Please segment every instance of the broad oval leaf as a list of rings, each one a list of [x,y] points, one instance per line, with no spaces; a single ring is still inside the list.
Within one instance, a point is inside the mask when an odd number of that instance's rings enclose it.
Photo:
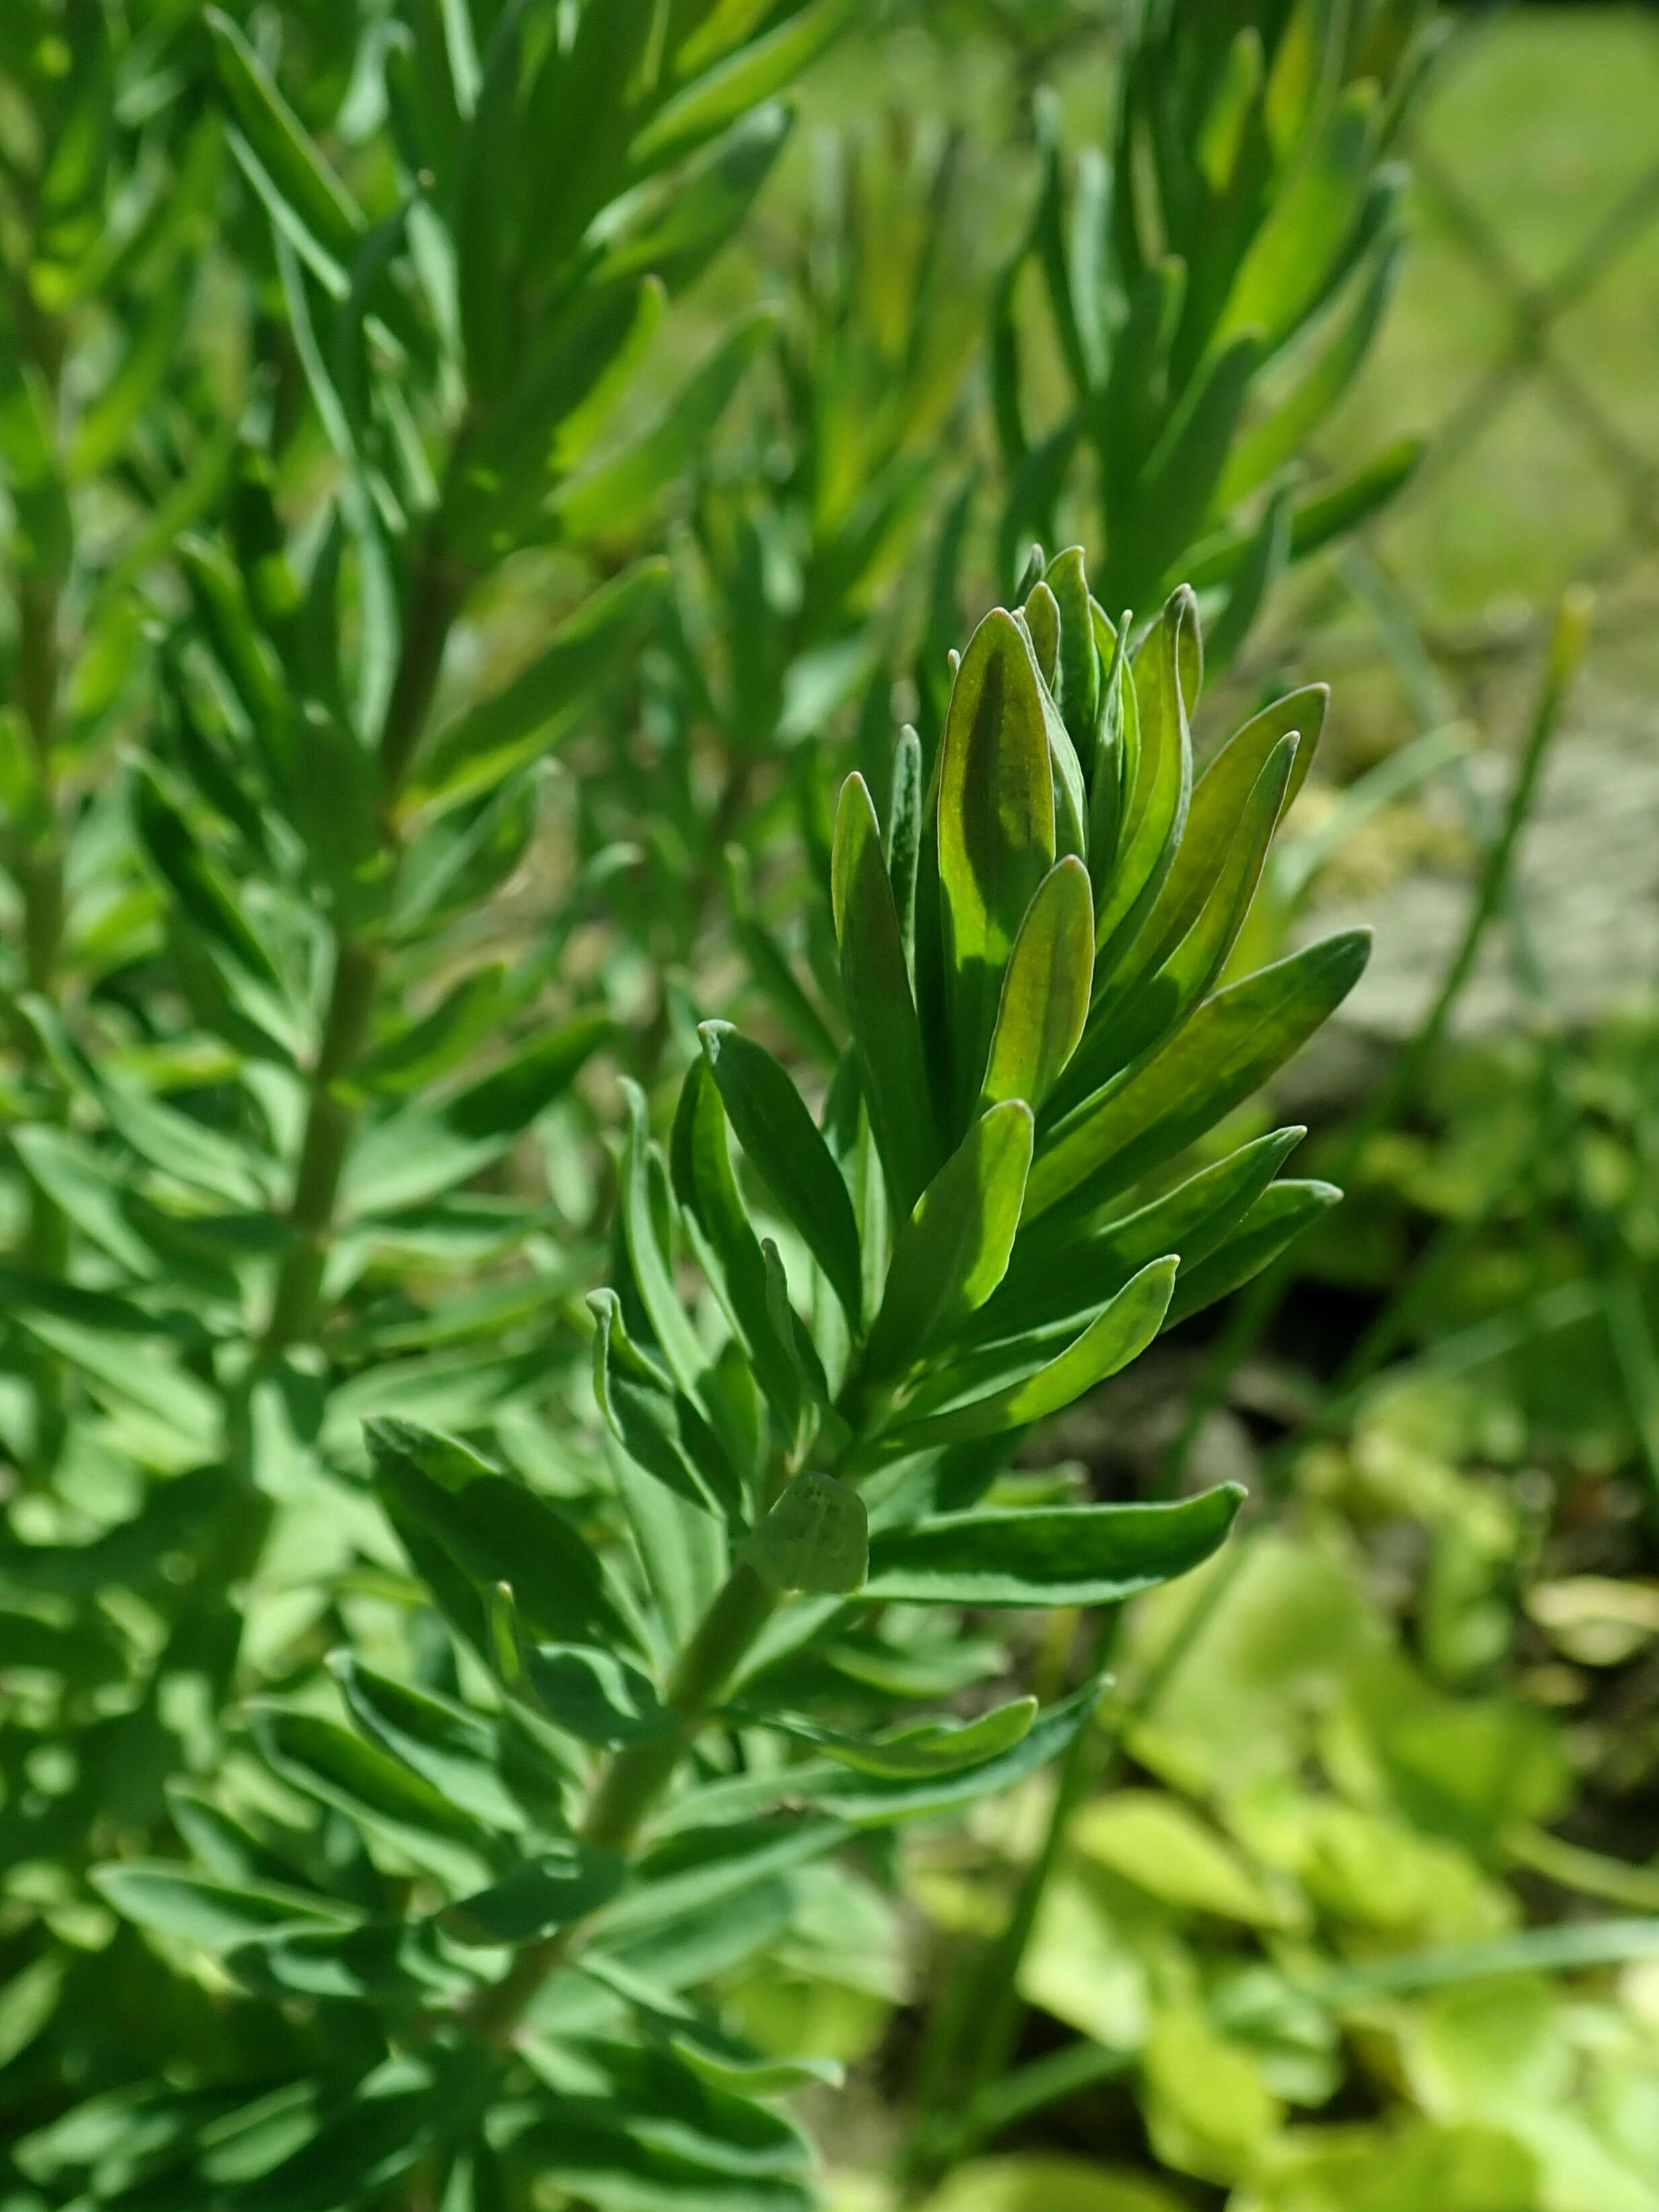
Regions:
[[[773,1589],[831,1594],[850,1593],[861,1586],[867,1568],[868,1539],[866,1508],[860,1493],[826,1473],[808,1469],[796,1475],[743,1545],[741,1556]]]

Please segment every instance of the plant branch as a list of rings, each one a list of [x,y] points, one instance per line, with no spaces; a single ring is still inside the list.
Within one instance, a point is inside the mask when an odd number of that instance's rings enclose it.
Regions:
[[[672,1735],[620,1750],[607,1761],[579,1831],[581,1840],[598,1847],[626,1852],[704,1723],[705,1717],[778,1602],[778,1596],[745,1563],[737,1564],[677,1662],[664,1693],[664,1704],[681,1719],[682,1726]],[[568,1956],[583,1923],[575,1923],[521,1950],[506,1978],[475,1999],[468,2015],[471,2027],[491,2041],[510,2046],[526,2012],[544,1984]]]
[[[267,1359],[313,1334],[343,1171],[358,1110],[346,1094],[343,1081],[363,1048],[371,1024],[383,958],[378,947],[341,931],[336,933],[334,971],[319,1054],[311,1075],[309,1103],[287,1222],[293,1237],[280,1265],[262,1349]],[[426,726],[449,633],[461,609],[468,579],[430,540],[415,563],[404,611],[402,647],[378,744],[386,802],[386,841],[394,843],[393,808]]]

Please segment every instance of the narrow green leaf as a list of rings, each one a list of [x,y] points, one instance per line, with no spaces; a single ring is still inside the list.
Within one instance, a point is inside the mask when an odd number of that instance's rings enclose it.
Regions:
[[[629,164],[637,175],[675,161],[726,129],[736,118],[778,92],[826,49],[855,13],[856,0],[811,0],[809,4],[768,33],[729,53],[668,100],[635,139],[629,149]]]
[[[365,219],[234,23],[217,8],[209,7],[204,16],[212,36],[219,76],[241,128],[268,176],[307,232],[337,264],[349,264],[366,228]]]
[[[520,676],[441,730],[415,769],[415,798],[447,806],[495,787],[528,761],[545,753],[571,732],[600,684],[626,658],[659,606],[668,575],[666,562],[653,559],[639,562],[592,593],[555,633],[551,641]]]
[[[1233,444],[1216,496],[1216,507],[1223,514],[1304,452],[1314,431],[1349,389],[1370,349],[1393,289],[1402,255],[1397,241],[1382,250],[1352,307],[1290,392],[1262,419],[1243,430]]]
[[[908,1214],[938,1166],[938,1146],[920,1024],[911,992],[902,936],[873,805],[862,777],[854,772],[843,784],[836,815],[832,864],[832,898],[847,1008],[859,1059],[863,1092],[895,1212]]]
[[[1090,1050],[1086,1072],[1079,1066],[1079,1079],[1092,1092],[1179,1025],[1218,976],[1248,915],[1281,810],[1296,752],[1296,739],[1286,737],[1275,747],[1238,816],[1231,842],[1197,920],[1156,970],[1118,993],[1102,994],[1097,1009],[1098,1050]]]
[[[1093,762],[1100,720],[1102,672],[1082,547],[1072,546],[1055,556],[1046,571],[1046,580],[1055,599],[1060,614],[1059,681],[1055,690],[1056,700],[1080,762],[1089,769]]]
[[[273,1885],[237,1886],[216,1881],[179,1862],[131,1860],[94,1868],[90,1881],[117,1911],[134,1923],[221,1952],[239,1942],[306,1929],[346,1929],[361,1923],[362,1914],[329,1897]]]
[[[125,1210],[125,1185],[131,1179],[83,1138],[49,1123],[15,1125],[9,1133],[12,1146],[32,1181],[90,1241],[141,1279],[158,1273],[158,1256]]]
[[[697,1407],[632,1344],[623,1326],[616,1292],[601,1290],[588,1300],[598,1322],[593,1347],[595,1394],[608,1428],[635,1463],[690,1505],[740,1523],[744,1504],[738,1479],[720,1443]]]
[[[461,1943],[483,1946],[520,1945],[538,1940],[599,1909],[617,1892],[627,1869],[623,1856],[573,1839],[557,1839],[489,1888],[452,1904],[438,1916],[443,1933]]]
[[[564,540],[580,544],[595,538],[614,541],[635,531],[665,486],[678,480],[698,456],[754,359],[775,333],[775,313],[762,308],[745,317],[720,341],[656,417],[634,441],[595,464],[553,495],[549,511]]]
[[[1089,1012],[1094,954],[1093,896],[1087,868],[1077,856],[1068,855],[1043,879],[1019,926],[1006,973],[981,1096],[981,1105],[1021,1098],[1035,1111],[1042,1106],[1078,1047]]]
[[[776,1204],[807,1243],[855,1330],[860,1321],[861,1273],[859,1234],[846,1185],[792,1079],[773,1056],[724,1022],[708,1022],[699,1027],[705,1054],[732,1129]]]
[[[580,1635],[606,1644],[632,1643],[628,1627],[605,1589],[600,1560],[581,1534],[556,1509],[457,1442],[405,1421],[381,1419],[365,1424],[377,1491],[417,1570],[442,1594],[460,1578],[461,1614],[470,1638],[482,1653],[489,1650],[483,1593],[499,1581],[510,1583],[523,1616],[533,1632],[558,1640]]]
[[[1109,1603],[1184,1574],[1209,1557],[1226,1537],[1244,1493],[1237,1485],[1223,1485],[1189,1500],[1170,1504],[990,1510],[945,1516],[874,1539],[867,1597],[903,1602],[1011,1606]]]
[[[452,1070],[490,1031],[501,1008],[507,973],[505,963],[495,960],[471,972],[451,987],[428,1013],[384,1035],[355,1066],[354,1079],[371,1091],[405,1093],[419,1091]]]
[[[827,1474],[806,1469],[794,1477],[745,1541],[740,1554],[763,1580],[775,1589],[844,1595],[861,1586],[868,1564],[867,1509],[858,1492]]]
[[[908,973],[914,978],[915,960],[915,910],[920,859],[923,836],[924,782],[922,750],[916,730],[907,723],[901,731],[894,752],[885,856]]]
[[[1370,933],[1354,930],[1328,938],[1212,994],[1147,1066],[1068,1115],[1038,1154],[1027,1188],[1025,1218],[1033,1219],[1066,1198],[1077,1208],[1092,1208],[1184,1148],[1261,1085],[1317,1029],[1357,981],[1370,953]]]
[[[1063,1700],[1040,1712],[1024,1734],[1009,1747],[977,1764],[947,1773],[908,1778],[871,1778],[854,1784],[827,1766],[810,1790],[811,1802],[855,1828],[878,1828],[905,1820],[955,1812],[990,1796],[1010,1789],[1040,1771],[1063,1751],[1088,1723],[1100,1699],[1104,1679],[1097,1675]]]
[[[1241,817],[1275,746],[1287,735],[1299,739],[1279,817],[1280,820],[1302,787],[1317,748],[1328,702],[1328,686],[1316,684],[1287,694],[1245,723],[1216,755],[1194,787],[1181,841],[1158,896],[1125,963],[1145,975],[1163,963],[1197,922],[1236,838]]]
[[[459,1875],[466,1859],[488,1852],[489,1837],[480,1824],[401,1761],[317,1714],[272,1705],[258,1705],[249,1709],[250,1725],[268,1762],[282,1778],[318,1801],[345,1813],[430,1861],[447,1877]],[[465,1856],[447,1848],[434,1855],[428,1846],[461,1846]]]
[[[1007,612],[995,609],[977,628],[957,672],[942,742],[937,814],[941,910],[948,986],[947,1002],[957,1111],[963,1114],[979,1091],[1007,958],[1031,898],[1054,862],[1056,848],[1054,775],[1040,677],[1024,631]]]
[[[996,1707],[969,1722],[932,1722],[890,1731],[873,1737],[845,1735],[811,1721],[791,1716],[761,1715],[763,1724],[817,1748],[839,1765],[876,1778],[900,1780],[948,1774],[1002,1755],[1025,1738],[1038,1711],[1036,1698],[1025,1697]]]
[[[1138,750],[1110,872],[1096,872],[1096,939],[1104,971],[1109,973],[1121,946],[1132,942],[1169,872],[1184,830],[1191,788],[1191,746],[1187,692],[1182,667],[1197,638],[1196,605],[1191,592],[1183,586],[1170,596],[1159,619],[1135,657],[1133,671]]]
[[[1329,268],[1353,224],[1370,173],[1372,143],[1380,93],[1375,80],[1364,78],[1346,87],[1334,104],[1322,130],[1276,199],[1241,264],[1214,341],[1217,344],[1252,326],[1261,329],[1271,348],[1290,332],[1325,288]]]
[[[675,1383],[690,1397],[699,1400],[708,1360],[670,1274],[668,1258],[662,1249],[653,1214],[651,1169],[653,1156],[648,1136],[648,1107],[642,1090],[629,1079],[623,1079],[626,1132],[619,1182],[619,1214],[629,1263],[650,1328]]]
[[[628,220],[610,241],[603,271],[608,276],[651,272],[678,295],[738,231],[773,167],[793,126],[793,112],[784,103],[768,101],[750,110],[679,170],[628,200]]]
[[[976,1334],[985,1339],[1006,1338],[1083,1317],[1159,1255],[1179,1253],[1183,1271],[1207,1256],[1243,1218],[1306,1131],[1292,1126],[1251,1141],[1144,1206],[1081,1235],[1052,1214],[1018,1239],[1007,1277],[978,1317]]]
[[[675,1734],[682,1724],[678,1716],[662,1706],[647,1676],[611,1652],[590,1646],[549,1644],[524,1645],[520,1655],[526,1682],[536,1703],[556,1725],[584,1742],[607,1747],[659,1739]]]
[[[1165,1325],[1171,1325],[1242,1286],[1279,1258],[1291,1243],[1340,1200],[1341,1191],[1328,1182],[1289,1180],[1272,1184],[1257,1199],[1231,1236],[1204,1261],[1182,1272]]]
[[[1110,1300],[1069,1346],[1014,1383],[905,1423],[887,1440],[890,1450],[907,1452],[994,1435],[1042,1419],[1061,1411],[1139,1356],[1158,1334],[1168,1309],[1179,1261],[1168,1255],[1143,1267]],[[964,1392],[973,1388],[974,1362],[957,1370],[946,1370],[930,1390],[927,1403],[959,1376]]]
[[[671,1181],[693,1249],[751,1363],[761,1387],[787,1434],[796,1434],[802,1416],[799,1363],[817,1361],[803,1328],[790,1309],[785,1336],[770,1294],[765,1253],[745,1211],[731,1164],[725,1113],[708,1060],[698,1060],[684,1078],[671,1142]]]
[[[517,1834],[528,1826],[526,1814],[501,1778],[496,1737],[489,1722],[453,1700],[398,1681],[369,1668],[348,1651],[333,1654],[329,1663],[354,1721],[373,1742],[409,1767],[452,1802],[493,1829]]]
[[[817,2057],[740,2057],[714,2052],[684,2036],[672,2038],[672,2047],[698,2076],[714,2087],[747,2097],[763,2098],[786,2094],[815,2085],[839,2089],[845,2079],[845,2069],[837,2060]]]
[[[990,1108],[935,1178],[896,1237],[882,1304],[871,1331],[863,1374],[872,1382],[896,1377],[989,1297],[1006,1272],[1018,1226],[1035,1136],[1030,1109],[1017,1098]]]
[[[1184,557],[1211,505],[1262,351],[1258,333],[1247,331],[1210,354],[1147,460],[1135,496],[1131,544],[1136,567],[1131,570],[1117,559],[1110,562],[1107,576],[1115,596],[1132,602],[1149,591],[1158,591],[1184,568]]]

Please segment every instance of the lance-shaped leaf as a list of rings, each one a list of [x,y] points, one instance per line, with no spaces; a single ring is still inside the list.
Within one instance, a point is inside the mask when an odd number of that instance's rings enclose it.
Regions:
[[[635,528],[665,486],[681,477],[704,446],[754,358],[774,333],[776,315],[764,308],[744,318],[696,368],[660,414],[634,441],[571,480],[550,502],[550,514],[568,541],[580,543],[592,538],[620,538]]]
[[[662,1706],[647,1676],[614,1654],[589,1645],[523,1644],[520,1656],[524,1681],[537,1705],[560,1727],[583,1741],[610,1747],[673,1735],[681,1724],[678,1717]]]
[[[128,1861],[93,1869],[90,1878],[94,1887],[122,1916],[135,1923],[219,1951],[240,1942],[303,1929],[341,1929],[361,1924],[361,1912],[333,1898],[275,1885],[239,1885],[213,1879],[175,1861]]]
[[[744,1206],[731,1162],[725,1114],[709,1065],[701,1059],[689,1070],[684,1081],[671,1140],[671,1181],[693,1249],[754,1368],[756,1377],[787,1434],[796,1434],[802,1415],[800,1375],[816,1369],[816,1354],[804,1328],[790,1309],[786,1339],[769,1291],[766,1255]]]
[[[450,805],[497,787],[517,769],[565,738],[586,708],[597,686],[623,662],[659,605],[667,577],[666,563],[648,559],[595,592],[556,632],[551,641],[520,676],[441,730],[416,769],[417,796]]]
[[[456,1441],[404,1421],[382,1419],[365,1424],[377,1491],[414,1565],[482,1653],[489,1650],[483,1593],[500,1582],[509,1582],[532,1630],[556,1639],[586,1634],[604,1642],[632,1642],[628,1627],[606,1590],[599,1559],[577,1528],[551,1505]]]
[[[1379,93],[1376,81],[1367,78],[1347,86],[1334,103],[1315,143],[1302,158],[1243,258],[1217,335],[1217,343],[1254,325],[1275,345],[1296,325],[1323,289],[1332,262],[1352,228],[1369,179]]]
[[[824,1472],[808,1469],[795,1476],[744,1544],[741,1555],[763,1580],[777,1589],[845,1594],[860,1588],[867,1568],[867,1510],[859,1492]]]
[[[1015,1743],[976,1764],[933,1776],[869,1777],[858,1783],[831,1775],[811,1789],[812,1802],[854,1828],[878,1828],[901,1821],[955,1811],[1013,1786],[1040,1771],[1065,1749],[1088,1723],[1099,1702],[1104,1679],[1096,1675],[1063,1700],[1042,1711]]]
[[[1021,923],[1005,975],[981,1097],[984,1105],[1018,1097],[1036,1111],[1042,1104],[1073,1054],[1084,1030],[1090,1006],[1094,950],[1092,889],[1082,860],[1069,854],[1043,879]]]
[[[1280,812],[1296,749],[1294,738],[1282,738],[1260,775],[1238,818],[1232,843],[1197,920],[1155,972],[1099,1006],[1085,1069],[1079,1068],[1077,1080],[1092,1092],[1177,1025],[1216,979],[1247,915]]]
[[[863,1091],[894,1211],[908,1214],[935,1170],[939,1155],[921,1029],[910,986],[902,936],[873,805],[861,775],[854,773],[843,783],[837,811],[832,858],[832,898],[847,1008],[858,1056]]]
[[[979,1120],[927,1189],[896,1237],[882,1304],[871,1331],[863,1373],[874,1382],[896,1376],[951,1328],[985,1303],[1005,1273],[1018,1225],[1032,1152],[1035,1123],[1029,1106],[1016,1098],[994,1106]]]
[[[916,894],[923,833],[923,762],[921,741],[915,728],[907,724],[901,731],[894,752],[890,802],[886,856],[896,913],[908,970],[914,973]]]
[[[528,1824],[526,1814],[501,1778],[495,1731],[483,1717],[451,1699],[397,1680],[364,1665],[351,1653],[333,1654],[329,1662],[355,1723],[374,1742],[410,1767],[447,1798],[492,1828],[520,1833]]]
[[[1262,351],[1258,333],[1247,331],[1211,353],[1162,433],[1136,488],[1128,538],[1135,567],[1131,570],[1113,560],[1109,578],[1116,595],[1131,601],[1139,593],[1162,587],[1200,527],[1212,501]]]
[[[634,1462],[688,1504],[732,1521],[740,1520],[743,1510],[741,1483],[715,1434],[696,1407],[629,1339],[622,1321],[620,1304],[614,1291],[600,1291],[588,1300],[598,1323],[593,1348],[595,1394],[608,1427]]]
[[[1188,1571],[1212,1554],[1229,1532],[1244,1492],[1236,1485],[1224,1485],[1181,1503],[982,1510],[941,1516],[875,1538],[866,1596],[906,1602],[1019,1606],[1111,1603]]]
[[[1068,1197],[1077,1207],[1092,1207],[1176,1154],[1258,1088],[1317,1029],[1357,981],[1370,953],[1369,931],[1340,933],[1216,993],[1146,1066],[1067,1115],[1040,1152],[1028,1182],[1025,1212],[1030,1220]]]
[[[769,1727],[821,1750],[828,1758],[858,1772],[884,1778],[903,1779],[951,1773],[1001,1755],[1025,1739],[1037,1714],[1036,1698],[1026,1696],[995,1708],[969,1722],[930,1722],[891,1730],[873,1737],[843,1735],[806,1719],[791,1716],[752,1716]]]
[[[812,0],[774,30],[737,48],[690,82],[659,109],[629,147],[630,165],[638,174],[679,158],[726,128],[736,118],[781,89],[836,37],[854,11],[853,0]],[[706,21],[698,34],[714,27]],[[722,18],[735,11],[720,10]]]
[[[1183,1271],[1204,1259],[1231,1231],[1268,1184],[1305,1130],[1293,1126],[1253,1140],[1141,1208],[1079,1235],[1053,1213],[1018,1238],[1006,1279],[978,1316],[975,1334],[987,1341],[1076,1320],[1113,1294],[1137,1271],[1161,1255],[1178,1253]]]
[[[813,1254],[855,1330],[860,1321],[861,1267],[859,1236],[848,1188],[793,1080],[771,1054],[725,1022],[707,1022],[699,1028],[704,1052],[732,1127],[774,1200]]]
[[[234,22],[216,7],[208,9],[204,18],[213,38],[219,75],[248,145],[314,260],[317,247],[335,264],[339,276],[356,252],[367,221],[283,98],[258,58]]]
[[[1091,773],[1100,718],[1103,673],[1096,640],[1092,607],[1085,575],[1083,548],[1073,546],[1057,555],[1048,566],[1045,580],[1056,601],[1060,616],[1058,705],[1085,774]]]
[[[459,1942],[474,1945],[520,1945],[538,1940],[598,1909],[617,1893],[627,1869],[623,1855],[568,1838],[550,1842],[537,1856],[515,1867],[503,1880],[449,1906],[438,1917],[443,1932]]]
[[[1240,728],[1216,755],[1195,786],[1180,847],[1137,948],[1150,966],[1161,963],[1194,925],[1234,840],[1241,813],[1279,740],[1293,734],[1297,738],[1295,757],[1279,811],[1280,821],[1303,788],[1318,746],[1329,699],[1329,686],[1317,683],[1295,690],[1268,705]]]
[[[1037,1350],[1030,1370],[988,1393],[984,1382],[1006,1373],[1006,1354],[995,1346],[931,1379],[918,1403],[930,1407],[949,1395],[960,1401],[908,1420],[885,1441],[889,1452],[908,1452],[1003,1433],[1056,1414],[1136,1358],[1156,1338],[1170,1302],[1178,1261],[1167,1255],[1145,1267],[1118,1291],[1077,1337],[1054,1357],[1046,1357],[1047,1346]]]
[[[1168,1318],[1171,1324],[1230,1294],[1270,1265],[1302,1234],[1341,1199],[1340,1188],[1322,1180],[1288,1180],[1269,1185],[1250,1208],[1232,1234],[1203,1261],[1182,1273]]]
[[[284,1781],[389,1838],[433,1867],[445,1880],[465,1881],[468,1860],[481,1860],[487,1865],[490,1838],[483,1826],[398,1759],[318,1714],[273,1705],[260,1705],[250,1709],[249,1719],[265,1759]]]
[[[689,1395],[698,1398],[708,1361],[673,1282],[654,1218],[652,1168],[656,1159],[648,1139],[648,1109],[643,1091],[630,1079],[623,1079],[623,1088],[628,1128],[620,1168],[619,1215],[629,1264],[653,1334],[676,1384]]]
[[[1196,610],[1192,593],[1183,586],[1172,595],[1136,657],[1132,672],[1139,742],[1125,813],[1110,872],[1096,874],[1097,936],[1103,972],[1109,972],[1120,947],[1132,942],[1169,872],[1184,827],[1191,787],[1191,744],[1182,665],[1197,636]]]
[[[1217,509],[1224,513],[1301,453],[1316,429],[1350,387],[1370,347],[1394,286],[1402,253],[1395,240],[1382,252],[1352,307],[1292,389],[1264,417],[1244,430],[1234,442],[1217,495]]]
[[[1006,611],[995,610],[979,625],[957,671],[942,742],[937,812],[939,865],[951,1043],[957,1110],[963,1113],[979,1090],[1007,957],[1026,908],[1055,857],[1054,787],[1041,681],[1024,631]]]

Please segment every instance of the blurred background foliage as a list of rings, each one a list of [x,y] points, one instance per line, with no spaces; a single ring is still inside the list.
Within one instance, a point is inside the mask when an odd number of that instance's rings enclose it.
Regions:
[[[1283,574],[1263,535],[1265,603],[1234,648],[1199,742],[1293,683],[1332,678],[1325,740],[1255,919],[1257,954],[1333,920],[1376,923],[1379,951],[1334,1032],[1291,1071],[1278,1102],[1347,1202],[1267,1285],[1173,1332],[1145,1363],[1038,1438],[1012,1479],[1024,1495],[1152,1496],[1224,1475],[1249,1482],[1254,1505],[1231,1552],[1128,1609],[1113,1694],[1057,1823],[1054,1778],[912,1836],[890,1863],[799,1877],[763,1954],[726,1970],[725,2000],[763,2051],[808,2048],[851,2065],[849,2086],[809,2100],[843,2212],[1642,2212],[1659,2199],[1659,25],[1650,9],[1467,9],[1378,155],[1403,175],[1392,290],[1368,353],[1299,453],[1314,492],[1420,439],[1389,497]],[[445,943],[456,974],[503,962],[520,1035],[574,1005],[616,1025],[582,1083],[559,1099],[466,1217],[415,1218],[382,1304],[340,1304],[331,1438],[369,1412],[407,1409],[468,1428],[479,1392],[432,1349],[427,1302],[500,1249],[490,1209],[529,1194],[540,1281],[528,1305],[489,1306],[473,1333],[494,1331],[496,1445],[558,1495],[600,1488],[571,1286],[604,1244],[619,1067],[652,1084],[685,1063],[696,1012],[729,1010],[827,1075],[842,1030],[827,909],[828,800],[850,761],[883,789],[893,708],[938,729],[945,646],[1012,584],[1023,535],[1098,542],[1099,488],[1071,455],[1018,505],[993,347],[1000,295],[1042,440],[1075,390],[1040,280],[1005,277],[1030,236],[1048,163],[1110,142],[1124,10],[1109,0],[939,0],[863,10],[795,88],[793,128],[740,237],[672,301],[610,427],[619,448],[761,299],[748,369],[609,535],[519,548],[477,588],[444,682],[458,703],[512,678],[592,582],[659,549],[668,563],[661,618],[507,827]],[[261,211],[225,166],[187,8],[135,9],[129,97],[96,190],[64,183],[61,252],[95,274],[24,300],[13,251],[7,343],[81,406],[55,796],[43,816],[36,746],[9,718],[7,921],[34,988],[122,1023],[164,958],[151,877],[111,799],[123,748],[148,730],[167,544],[208,513],[224,513],[236,463],[219,426],[263,416],[292,513],[315,506],[328,459],[306,413]],[[153,1432],[203,1414],[198,1346],[143,1401],[125,1372],[95,1374],[100,1450],[42,1480],[38,1355],[78,1343],[73,1317],[10,1340],[1,1425],[21,1544],[84,1553],[141,1527],[130,1585],[73,1679],[78,1776],[53,1768],[52,1644],[82,1589],[9,1580],[0,2120],[7,2147],[118,2070],[156,2000],[131,1937],[79,1878],[83,1796],[111,1828],[147,1833],[222,1756],[221,1685],[285,1683],[342,1618],[386,1631],[388,1566],[334,1493],[297,1483],[265,1550],[240,1653],[169,1593],[190,1501]],[[234,9],[367,204],[386,201],[361,11]],[[910,1648],[930,1684],[1012,1675],[1051,1695],[1082,1670],[1076,1620],[966,1624],[958,1650]],[[3,443],[17,574],[6,654],[26,724],[30,610],[68,579],[49,502],[32,508],[28,423],[9,408]],[[116,1073],[211,1121],[223,1071],[182,1016],[161,1036],[131,1024]],[[1526,747],[1553,604],[1593,581],[1597,612],[1577,683],[1559,720]],[[87,2160],[52,2140],[9,2173],[7,2212],[70,2201]],[[36,1176],[8,1181],[9,1241],[32,1267],[63,1233]],[[36,1119],[57,1079],[23,1035],[7,1068],[7,1118]],[[244,1570],[241,1534],[217,1530],[191,1574],[210,1587]],[[184,2040],[212,2033],[200,1986],[167,1983]],[[15,101],[0,112],[8,174],[33,159]]]

